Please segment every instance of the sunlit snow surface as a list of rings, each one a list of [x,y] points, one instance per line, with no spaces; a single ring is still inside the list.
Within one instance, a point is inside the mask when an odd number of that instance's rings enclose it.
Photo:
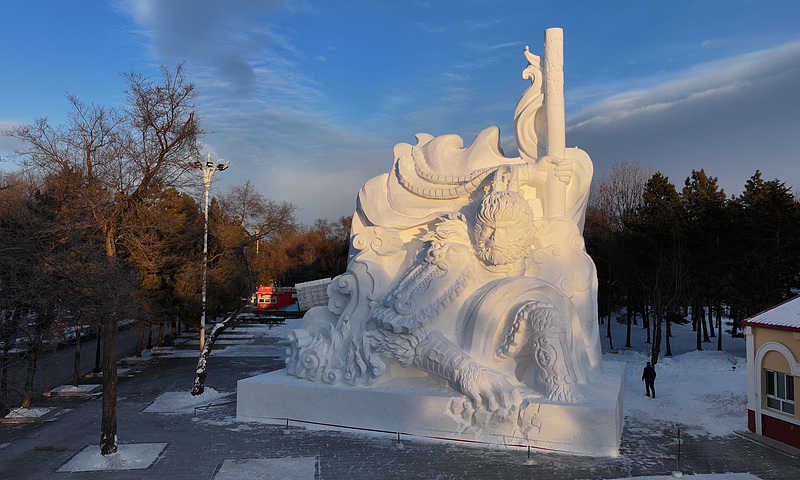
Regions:
[[[696,351],[696,334],[691,329],[691,325],[673,325],[671,343],[673,356],[664,356],[662,347],[662,355],[655,367],[657,374],[655,384],[656,398],[646,397],[642,371],[649,358],[650,345],[645,343],[646,335],[641,326],[633,326],[631,333],[631,348],[625,348],[625,326],[614,323],[612,333],[616,349],[609,351],[607,339],[603,338],[604,359],[626,361],[628,366],[624,407],[626,422],[641,424],[666,423],[683,425],[687,434],[720,436],[747,429],[745,343],[743,338],[732,339],[727,333],[723,338],[723,351],[716,351],[716,339],[702,343],[703,351]],[[605,326],[601,324],[601,334],[605,336]]]
[[[102,456],[98,445],[91,445],[86,447],[57,471],[60,472],[71,472],[117,470],[146,469],[156,460],[166,447],[167,443],[144,443],[140,444],[122,444],[118,446],[118,453]]]

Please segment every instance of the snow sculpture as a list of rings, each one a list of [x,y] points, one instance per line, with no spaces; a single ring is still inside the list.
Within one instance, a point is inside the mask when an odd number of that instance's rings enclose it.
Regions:
[[[347,271],[329,284],[330,305],[311,309],[303,319],[303,328],[291,331],[287,370],[292,376],[333,385],[375,385],[428,374],[441,379],[454,389],[450,410],[472,428],[495,418],[514,423],[524,431],[533,424],[531,405],[544,400],[555,403],[574,404],[583,401],[582,387],[600,368],[600,350],[596,308],[596,276],[593,261],[585,254],[582,231],[593,166],[586,152],[565,146],[561,28],[546,30],[544,58],[523,51],[528,62],[522,77],[532,82],[515,109],[514,126],[520,157],[506,157],[499,145],[499,131],[495,126],[482,131],[467,149],[459,136],[417,134],[417,145],[397,144],[391,172],[369,180],[358,194],[357,210],[353,218],[351,253]]]
[[[308,310],[299,328],[290,332],[287,368],[238,381],[237,418],[246,421],[298,423],[308,428],[356,428],[441,439],[456,439],[493,445],[526,445],[585,455],[618,455],[622,423],[625,364],[601,361],[596,306],[597,284],[594,264],[584,251],[582,231],[593,166],[587,154],[576,148],[565,148],[561,29],[546,30],[543,58],[524,51],[528,64],[522,76],[532,83],[517,104],[513,123],[520,156],[508,158],[500,149],[498,128],[487,128],[465,149],[461,137],[418,134],[416,144],[397,144],[391,171],[368,181],[359,192],[353,220],[350,257],[346,272],[329,283],[329,305]]]

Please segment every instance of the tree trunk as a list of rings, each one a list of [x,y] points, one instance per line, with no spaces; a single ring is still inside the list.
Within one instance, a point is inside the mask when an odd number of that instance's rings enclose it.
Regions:
[[[656,365],[659,357],[660,352],[661,334],[661,324],[662,322],[660,313],[657,310],[653,312],[653,340],[651,346],[651,361],[652,365]]]
[[[720,300],[717,300],[716,312],[717,314],[717,329],[718,333],[717,342],[717,350],[721,351],[722,349],[723,324],[722,319],[722,309]]]
[[[101,351],[102,329],[102,323],[99,323],[97,329],[97,336],[95,356],[95,367],[93,370],[94,373],[99,373],[102,371],[101,362]]]
[[[2,334],[2,352],[0,352],[0,370],[2,370],[0,378],[0,417],[4,416],[9,412],[8,403],[9,399],[8,376],[8,368],[11,361],[11,356],[9,352],[11,345],[12,338],[16,337],[16,325],[12,323],[15,313],[13,310],[7,310],[3,313],[5,317],[3,320],[4,328],[0,333]]]
[[[630,315],[630,311],[628,311],[627,319],[626,324],[626,342],[625,347],[630,348],[631,346],[631,332],[632,324]]]
[[[159,324],[158,335],[156,344],[158,347],[162,347],[163,345],[164,331],[164,324],[163,322],[159,322]]]
[[[117,390],[116,345],[117,321],[115,315],[108,315],[103,320],[103,386],[101,429],[101,437],[100,441],[101,455],[115,454],[118,450],[117,437]]]
[[[666,356],[672,356],[670,339],[671,335],[671,322],[668,316],[665,320],[666,324],[666,328],[667,334],[665,338]]]
[[[702,301],[698,301],[699,311],[700,316],[698,320],[702,326],[703,340],[704,344],[710,342],[710,340],[707,325],[705,309],[703,305]]]
[[[142,355],[143,347],[143,341],[145,332],[143,327],[140,327],[135,351],[134,356],[139,357],[143,356]]]
[[[713,316],[713,311],[712,304],[709,300],[708,313],[708,314],[709,337],[713,338],[716,336],[715,333],[714,323]]]
[[[31,407],[32,395],[34,379],[37,367],[38,352],[41,344],[37,343],[29,349],[29,354],[28,365],[24,387],[23,399],[21,408],[26,409]]]
[[[649,312],[647,307],[644,307],[642,314],[643,322],[643,326],[646,330],[646,344],[651,344],[651,334],[650,323],[651,325],[650,319]]]
[[[75,353],[73,373],[72,384],[73,387],[77,387],[79,385],[80,375],[80,363],[81,341],[81,326],[79,322],[76,328],[76,338]]]
[[[5,346],[0,353],[0,370],[2,370],[0,381],[0,417],[5,416],[8,412],[8,373],[9,355],[8,350]]]
[[[205,341],[203,349],[199,355],[194,384],[191,393],[194,396],[201,395],[204,391],[205,382],[207,374],[207,365],[210,354],[217,337],[227,328],[235,322],[237,317],[244,308],[247,303],[242,303],[234,313],[219,323],[215,323]]]
[[[695,328],[696,334],[696,350],[701,351],[702,349],[702,328],[699,324],[701,320],[699,315],[698,308],[699,300],[696,300],[694,306],[692,310],[692,315],[694,319]]]

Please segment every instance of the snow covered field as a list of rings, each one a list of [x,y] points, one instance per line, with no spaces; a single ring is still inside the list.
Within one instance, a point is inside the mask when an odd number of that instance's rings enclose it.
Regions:
[[[606,325],[601,325],[601,334],[603,338],[604,358],[628,362],[626,390],[624,405],[626,420],[635,420],[647,424],[666,422],[682,424],[689,427],[685,434],[701,434],[705,432],[713,436],[719,436],[745,430],[747,426],[746,395],[746,359],[744,338],[732,339],[727,332],[723,338],[723,351],[716,351],[716,337],[709,343],[703,343],[703,351],[696,351],[696,333],[692,331],[691,325],[673,325],[671,342],[673,357],[663,356],[664,344],[661,348],[662,355],[656,366],[657,377],[655,383],[656,399],[646,397],[642,371],[649,358],[650,345],[645,343],[645,331],[639,326],[632,326],[631,348],[625,348],[625,325],[614,323],[612,327],[612,337],[615,350],[608,350],[608,341],[605,337]]]

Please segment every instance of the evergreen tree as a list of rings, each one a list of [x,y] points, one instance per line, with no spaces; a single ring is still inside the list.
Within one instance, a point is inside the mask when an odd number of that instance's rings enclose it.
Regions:
[[[681,205],[680,198],[673,184],[667,178],[657,171],[645,185],[642,204],[639,208],[635,220],[631,222],[632,232],[626,249],[634,259],[635,270],[633,274],[648,297],[652,312],[653,322],[653,337],[651,347],[651,363],[656,364],[659,358],[662,332],[661,328],[663,320],[667,320],[666,355],[672,355],[669,340],[669,316],[680,304],[685,292],[686,274],[686,260],[681,223]]]
[[[708,305],[710,318],[711,307],[720,298],[723,272],[722,256],[720,249],[725,225],[726,199],[724,191],[718,188],[717,177],[710,177],[702,170],[692,170],[691,176],[687,178],[681,193],[682,211],[687,259],[689,265],[688,274],[688,301],[693,305],[692,312],[698,339],[697,349],[702,350],[701,339],[705,342],[710,342],[708,330],[705,320],[704,305]]]

